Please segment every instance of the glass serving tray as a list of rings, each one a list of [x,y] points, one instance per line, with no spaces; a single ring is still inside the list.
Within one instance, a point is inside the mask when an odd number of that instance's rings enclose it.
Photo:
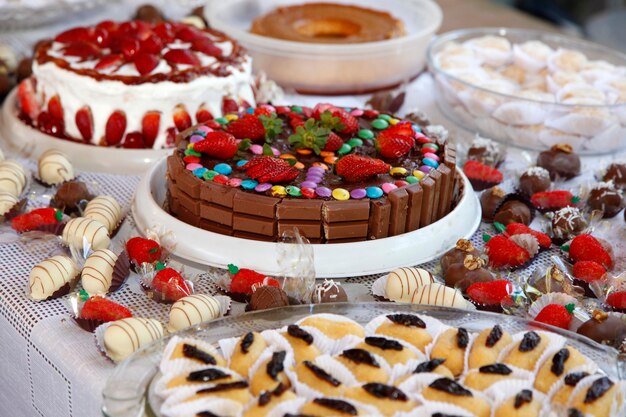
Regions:
[[[619,360],[617,351],[574,333],[520,318],[501,314],[422,305],[370,302],[364,303],[341,303],[293,306],[249,313],[233,317],[227,317],[187,329],[175,334],[181,337],[194,337],[214,344],[219,349],[216,342],[221,339],[239,336],[250,331],[259,331],[285,326],[311,314],[328,313],[342,315],[364,324],[379,315],[395,312],[412,312],[430,316],[452,326],[465,328],[470,331],[478,332],[497,323],[511,333],[532,329],[548,330],[566,337],[568,343],[596,362],[601,371],[614,378],[626,379],[626,366]],[[162,353],[171,336],[168,336],[136,352],[117,366],[108,380],[103,391],[103,414],[107,417],[126,417],[159,416],[160,401],[151,391],[152,383],[159,376],[158,367]]]

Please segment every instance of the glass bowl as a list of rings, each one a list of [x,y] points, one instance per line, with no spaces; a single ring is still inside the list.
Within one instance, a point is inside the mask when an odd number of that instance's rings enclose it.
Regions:
[[[545,32],[504,28],[480,28],[448,32],[432,39],[427,52],[428,67],[435,80],[436,98],[438,105],[445,115],[461,126],[489,138],[508,144],[532,150],[544,150],[558,143],[568,143],[579,154],[606,154],[626,148],[626,55],[590,42]],[[439,54],[446,48],[451,52],[455,46],[470,40],[489,35],[504,37],[512,44],[520,44],[529,41],[540,41],[557,51],[561,49],[575,50],[584,54],[590,62],[579,72],[561,72],[553,77],[547,77],[543,69],[519,73],[520,63],[530,66],[516,50],[512,65],[510,59],[499,67],[507,70],[508,79],[492,72],[481,70],[480,61],[474,61],[470,58],[450,58],[453,54],[445,56]],[[587,86],[603,93],[596,98],[571,97],[581,91],[588,92]],[[620,83],[614,90],[613,79]],[[610,70],[606,63],[616,66]],[[548,94],[540,93],[547,88]],[[575,90],[583,86],[586,90]],[[509,83],[514,78],[517,83]]]
[[[267,76],[285,88],[292,88],[301,93],[320,94],[342,94],[361,93],[394,86],[413,78],[425,67],[425,53],[428,43],[441,24],[442,12],[437,4],[430,0],[387,0],[383,2],[376,0],[336,0],[336,2],[376,9],[381,9],[402,20],[407,34],[401,37],[389,40],[356,44],[329,44],[296,42],[276,39],[249,33],[253,19],[280,6],[310,2],[301,0],[230,0],[211,2],[205,9],[205,15],[211,26],[238,40],[248,51],[253,58],[254,70],[266,72]]]
[[[217,342],[221,339],[240,336],[249,331],[260,331],[282,327],[295,322],[311,314],[330,313],[348,317],[361,324],[365,324],[378,315],[399,312],[411,312],[427,315],[455,327],[463,327],[470,331],[478,332],[497,323],[505,330],[511,333],[533,329],[548,330],[566,337],[569,344],[594,361],[602,372],[616,379],[624,378],[623,365],[618,359],[617,351],[574,333],[550,326],[512,316],[501,314],[422,305],[370,302],[362,303],[336,303],[313,305],[302,305],[268,310],[227,317],[189,328],[175,334],[181,337],[191,337],[207,341],[219,349]],[[164,349],[172,336],[168,336],[137,351],[117,366],[107,381],[103,393],[103,412],[106,417],[142,417],[146,415],[159,417],[160,400],[154,395],[154,382],[159,377],[158,366]]]

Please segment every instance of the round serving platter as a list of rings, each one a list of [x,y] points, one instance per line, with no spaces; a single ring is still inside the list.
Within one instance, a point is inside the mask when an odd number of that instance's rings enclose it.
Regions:
[[[301,305],[249,313],[238,316],[230,316],[190,328],[175,334],[181,337],[191,337],[203,340],[213,344],[219,349],[217,342],[222,339],[240,336],[246,332],[280,328],[312,314],[331,313],[350,318],[363,325],[378,315],[396,312],[410,312],[427,315],[452,326],[465,328],[475,333],[497,324],[510,333],[526,330],[530,328],[549,330],[566,337],[568,344],[574,347],[598,364],[600,370],[609,376],[617,378],[621,377],[616,351],[574,333],[513,316],[484,312],[463,310],[443,307],[371,302],[369,303],[337,303],[313,305]],[[103,391],[103,412],[106,417],[137,417],[146,415],[160,417],[160,401],[153,393],[153,383],[159,377],[158,366],[163,350],[172,337],[168,336],[136,352],[117,366],[107,381]]]
[[[387,272],[401,266],[410,266],[424,263],[436,258],[453,247],[459,238],[470,238],[479,226],[481,217],[480,205],[466,177],[457,169],[464,183],[464,194],[452,212],[435,223],[415,231],[387,238],[360,242],[333,244],[313,244],[316,278],[339,278]],[[245,266],[269,275],[285,275],[277,260],[277,243],[261,242],[214,233],[187,224],[170,215],[163,208],[166,197],[166,160],[162,159],[148,171],[138,186],[132,206],[133,215],[139,230],[144,233],[149,230],[172,233],[177,239],[174,254],[182,259],[201,265],[225,268],[230,263]]]
[[[3,143],[10,149],[25,157],[37,160],[41,154],[50,149],[56,149],[68,155],[74,167],[80,170],[125,175],[136,175],[141,174],[163,157],[172,151],[167,149],[130,149],[101,147],[64,140],[45,134],[21,121],[16,111],[17,87],[6,98],[0,116],[0,137]]]

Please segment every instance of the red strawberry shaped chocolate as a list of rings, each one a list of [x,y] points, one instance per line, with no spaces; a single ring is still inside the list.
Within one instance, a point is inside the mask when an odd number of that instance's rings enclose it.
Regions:
[[[496,281],[483,282],[479,282],[472,284],[467,288],[466,293],[472,302],[476,304],[480,307],[500,306],[501,304],[509,299],[513,289],[511,283],[506,280],[494,280]]]
[[[494,268],[501,269],[513,269],[522,266],[530,260],[530,255],[528,251],[511,240],[507,237],[502,235],[491,237],[485,235],[484,238],[486,241],[485,247],[486,253],[489,259],[489,265]]]
[[[579,198],[574,196],[571,192],[564,190],[555,190],[553,191],[547,191],[535,193],[531,198],[531,202],[539,211],[544,212],[556,211],[565,207],[574,207],[579,203]]]
[[[58,224],[62,220],[63,213],[59,210],[52,208],[39,208],[13,218],[11,222],[11,227],[19,233],[21,233],[37,229],[42,226]]]
[[[95,296],[88,299],[83,305],[80,314],[80,318],[84,319],[97,320],[107,322],[119,320],[125,318],[133,317],[131,311],[127,308],[110,300],[100,296]]]
[[[281,285],[274,279],[250,269],[245,268],[241,268],[229,263],[228,268],[231,275],[230,291],[234,293],[240,293],[248,295],[251,295],[253,291],[253,286],[257,286],[264,285],[278,287]]]
[[[590,283],[602,278],[606,272],[605,267],[598,263],[594,261],[579,261],[574,264],[572,271],[574,277],[587,283]]]
[[[241,118],[231,121],[227,126],[226,131],[238,139],[249,139],[255,142],[264,140],[265,136],[265,129],[259,117],[250,114],[246,114]]]
[[[162,249],[156,241],[140,237],[134,237],[127,241],[126,245],[126,249],[130,262],[136,266],[140,266],[144,263],[152,264],[161,260],[162,254]]]
[[[534,320],[543,323],[564,329],[568,329],[571,323],[575,306],[574,304],[568,304],[564,306],[560,304],[547,304],[537,315]]]
[[[525,225],[521,223],[510,223],[505,227],[499,223],[495,223],[494,225],[498,231],[504,231],[510,236],[524,234],[529,234],[535,237],[540,245],[541,249],[549,249],[552,243],[551,238],[547,234],[536,231]]]
[[[337,175],[342,177],[349,182],[357,182],[366,180],[375,176],[389,172],[390,168],[390,165],[381,160],[361,155],[350,154],[338,160],[335,167]]]
[[[192,294],[192,289],[179,272],[172,268],[165,268],[162,264],[158,264],[157,269],[158,271],[152,281],[151,286],[154,291],[160,294],[163,300],[167,302],[174,302],[182,298]]]
[[[234,136],[225,132],[208,132],[205,138],[202,140],[193,144],[194,151],[198,152],[224,160],[232,158],[236,153],[238,149],[238,145]]]
[[[463,167],[463,171],[470,181],[475,191],[481,191],[494,186],[502,182],[503,180],[503,174],[497,169],[484,164],[475,160],[468,160]]]
[[[584,234],[575,237],[569,245],[569,248],[565,247],[569,252],[569,256],[574,262],[585,261],[594,261],[603,266],[609,271],[613,265],[613,260],[610,254],[604,246],[594,237],[588,234]]]
[[[299,170],[291,166],[286,160],[277,158],[270,156],[259,156],[249,161],[240,168],[245,170],[247,176],[262,183],[269,182],[267,183],[278,184],[292,181],[300,174]]]
[[[614,310],[620,312],[626,312],[626,291],[616,291],[609,294],[606,298],[605,303]]]

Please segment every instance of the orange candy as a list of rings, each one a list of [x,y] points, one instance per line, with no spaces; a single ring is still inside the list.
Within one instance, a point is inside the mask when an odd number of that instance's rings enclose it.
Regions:
[[[311,149],[301,148],[302,149],[297,149],[296,152],[302,155],[309,155],[313,152],[312,151]]]

